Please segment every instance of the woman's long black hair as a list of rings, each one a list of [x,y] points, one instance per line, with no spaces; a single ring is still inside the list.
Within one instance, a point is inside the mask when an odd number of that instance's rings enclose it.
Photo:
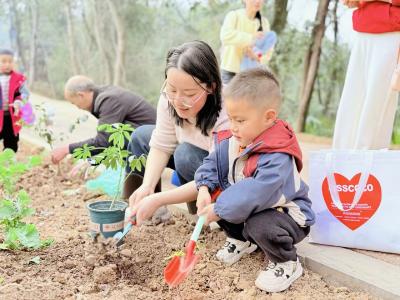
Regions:
[[[214,126],[217,120],[222,107],[221,89],[222,87],[218,62],[216,57],[211,47],[206,43],[202,41],[191,41],[183,44],[175,48],[170,49],[167,55],[165,73],[165,78],[167,78],[167,73],[170,68],[177,68],[192,76],[196,82],[206,84],[208,90],[212,91],[212,93],[207,95],[206,101],[204,105],[197,115],[196,120],[196,127],[200,129],[203,135],[208,136],[210,131]],[[171,114],[174,118],[177,125],[182,127],[184,120],[180,117],[178,115],[172,105],[169,102],[169,109]]]
[[[262,33],[263,29],[262,22],[262,17],[260,11],[257,11],[255,17],[255,18],[259,19],[260,25],[257,31],[261,31]]]

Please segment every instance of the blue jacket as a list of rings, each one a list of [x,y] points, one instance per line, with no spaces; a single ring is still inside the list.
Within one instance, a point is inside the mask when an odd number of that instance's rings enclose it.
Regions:
[[[204,159],[203,163],[196,172],[195,179],[197,187],[207,186],[211,193],[219,188],[222,192],[217,199],[214,208],[215,212],[220,218],[232,223],[243,223],[253,214],[271,208],[282,208],[301,226],[311,226],[315,221],[315,217],[311,207],[311,202],[308,196],[308,187],[301,179],[299,173],[301,166],[301,152],[294,134],[290,127],[280,119],[276,124],[262,134],[238,156],[238,145],[235,139],[230,134],[214,135],[215,145],[215,151],[211,153]],[[253,169],[249,172],[248,162],[255,161]]]

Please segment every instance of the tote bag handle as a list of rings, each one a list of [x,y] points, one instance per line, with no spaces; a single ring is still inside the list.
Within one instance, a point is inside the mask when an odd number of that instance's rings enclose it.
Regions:
[[[325,160],[325,164],[327,173],[327,177],[328,185],[331,197],[333,202],[338,209],[342,211],[349,211],[353,209],[357,205],[361,198],[367,183],[370,173],[372,167],[373,159],[373,153],[370,151],[368,151],[364,153],[365,155],[365,159],[363,163],[363,168],[361,172],[361,176],[352,202],[349,208],[345,209],[340,201],[339,194],[337,190],[337,185],[334,176],[334,170],[333,166],[334,160],[334,156],[332,152],[327,153]]]

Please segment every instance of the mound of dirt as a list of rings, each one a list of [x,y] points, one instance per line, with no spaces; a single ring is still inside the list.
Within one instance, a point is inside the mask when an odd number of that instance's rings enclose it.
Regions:
[[[99,238],[94,242],[87,232],[89,220],[85,201],[92,201],[98,198],[98,194],[86,192],[81,186],[83,182],[78,179],[67,179],[57,175],[56,168],[47,162],[24,176],[19,184],[24,187],[31,196],[36,213],[30,220],[37,225],[43,238],[54,237],[55,243],[48,248],[30,252],[22,251],[0,251],[0,299],[166,299],[348,299],[372,299],[368,294],[349,291],[346,287],[333,287],[326,284],[320,276],[306,270],[304,276],[297,280],[289,290],[279,294],[268,294],[257,289],[253,284],[258,272],[265,265],[264,256],[260,251],[245,257],[235,265],[228,267],[216,260],[215,253],[224,242],[225,237],[222,231],[205,229],[199,239],[201,259],[187,280],[175,289],[169,289],[163,278],[163,271],[172,253],[183,249],[194,227],[194,223],[179,215],[173,216],[173,221],[168,224],[149,225],[138,228],[134,227],[125,240],[125,244],[118,250],[111,241]],[[40,256],[40,264],[29,264],[30,258]],[[32,149],[28,147],[22,147],[21,156],[31,153]],[[62,167],[64,175],[71,166],[65,163]]]

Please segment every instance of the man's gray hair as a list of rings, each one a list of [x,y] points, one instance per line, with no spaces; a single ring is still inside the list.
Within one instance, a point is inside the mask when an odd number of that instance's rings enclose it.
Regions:
[[[65,86],[65,90],[71,93],[75,94],[79,92],[87,92],[94,91],[96,86],[92,79],[88,77],[81,75],[77,75],[72,77],[66,82]]]

